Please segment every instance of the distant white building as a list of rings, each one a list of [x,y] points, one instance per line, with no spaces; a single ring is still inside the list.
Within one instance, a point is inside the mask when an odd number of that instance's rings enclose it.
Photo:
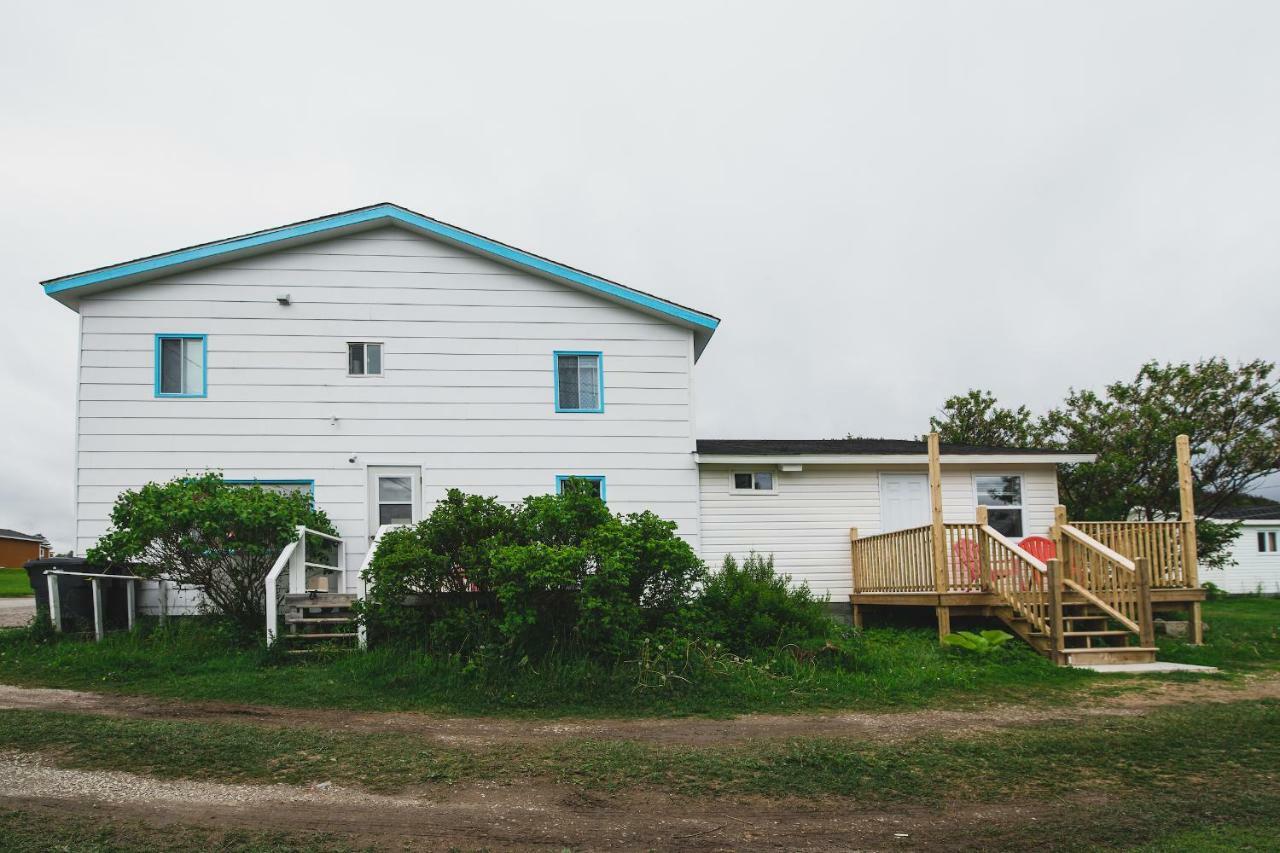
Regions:
[[[1221,570],[1202,565],[1200,581],[1212,583],[1230,593],[1249,594],[1280,595],[1280,505],[1274,506],[1249,506],[1233,507],[1217,512],[1213,520],[1221,522],[1241,521],[1242,527],[1230,550],[1231,564]]]

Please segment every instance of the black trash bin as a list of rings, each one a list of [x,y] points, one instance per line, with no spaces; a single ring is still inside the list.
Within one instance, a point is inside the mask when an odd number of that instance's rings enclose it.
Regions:
[[[92,586],[90,578],[54,574],[57,581],[64,628],[68,630],[92,630],[94,622]],[[50,570],[131,576],[127,570],[115,568],[105,570],[89,566],[84,557],[52,557],[28,561],[24,566],[35,595],[37,609],[47,612],[49,607],[49,592],[46,571]],[[106,630],[128,629],[129,622],[127,586],[135,581],[101,579],[104,626]]]

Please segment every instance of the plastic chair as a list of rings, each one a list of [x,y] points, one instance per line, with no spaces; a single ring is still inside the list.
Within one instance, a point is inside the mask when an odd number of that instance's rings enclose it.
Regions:
[[[1019,544],[1020,548],[1041,562],[1045,562],[1056,557],[1056,545],[1054,541],[1042,536],[1029,536],[1022,539]]]
[[[953,544],[952,549],[954,564],[967,572],[969,582],[980,583],[980,569],[981,561],[979,543],[969,538],[959,538]]]

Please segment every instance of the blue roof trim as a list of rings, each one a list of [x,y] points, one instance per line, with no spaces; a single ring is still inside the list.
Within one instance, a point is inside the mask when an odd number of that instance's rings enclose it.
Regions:
[[[384,219],[398,222],[489,255],[623,300],[698,327],[713,331],[720,322],[716,318],[600,278],[413,212],[395,205],[387,203],[168,253],[47,281],[43,285],[46,295],[53,295],[83,287],[217,257],[225,254]]]

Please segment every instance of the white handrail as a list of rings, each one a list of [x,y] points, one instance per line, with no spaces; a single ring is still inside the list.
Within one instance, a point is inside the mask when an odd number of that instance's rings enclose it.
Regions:
[[[380,526],[372,538],[359,570],[357,581],[357,600],[364,600],[367,593],[366,573],[377,551],[383,535],[390,530],[405,526],[401,524],[389,524]],[[358,622],[357,631],[358,647],[364,650],[367,646],[367,629],[365,621],[362,619]]]
[[[268,646],[273,645],[276,639],[277,630],[278,610],[276,587],[278,578],[284,568],[290,564],[294,552],[298,545],[298,540],[287,543],[265,579],[266,605],[266,637]]]

